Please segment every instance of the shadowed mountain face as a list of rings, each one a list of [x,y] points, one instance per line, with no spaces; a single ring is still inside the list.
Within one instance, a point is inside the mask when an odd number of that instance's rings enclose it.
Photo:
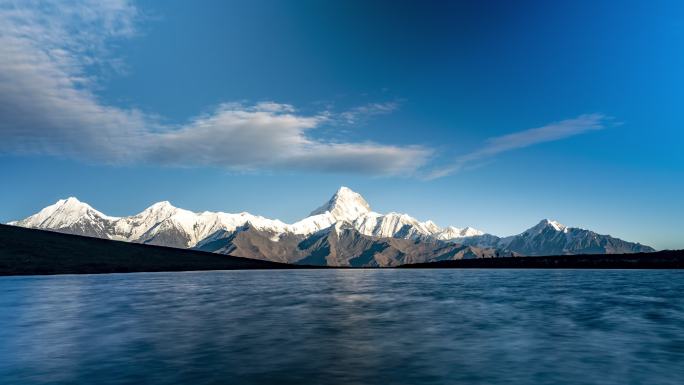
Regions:
[[[245,227],[233,232],[223,232],[215,235],[207,243],[202,242],[195,248],[199,250],[232,255],[248,258],[261,259],[280,262],[310,265],[367,267],[389,267],[409,263],[417,263],[470,258],[488,258],[504,256],[496,250],[463,245],[431,239],[378,238],[361,234],[352,227],[333,226],[306,237],[287,234],[274,241],[275,234],[250,227]],[[510,252],[507,256],[515,255]]]
[[[422,222],[406,214],[393,213],[381,214],[373,211],[367,201],[359,194],[343,186],[323,205],[301,220],[291,224],[246,213],[201,212],[197,213],[175,207],[168,202],[159,202],[135,215],[126,217],[109,217],[75,198],[62,200],[25,219],[10,223],[15,225],[94,237],[181,248],[190,248],[257,259],[280,262],[337,266],[394,266],[404,263],[415,263],[445,260],[520,255],[532,256],[547,255],[567,255],[597,253],[619,253],[652,252],[652,248],[583,229],[566,227],[554,221],[546,220],[520,234],[503,238],[468,227],[461,228],[450,226],[443,228],[429,220]]]

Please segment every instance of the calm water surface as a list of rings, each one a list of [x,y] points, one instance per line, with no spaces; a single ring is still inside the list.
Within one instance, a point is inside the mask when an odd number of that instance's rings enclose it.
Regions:
[[[684,275],[683,271],[595,270],[311,270],[307,271],[250,271],[130,274],[0,278],[0,384],[303,384],[684,384]]]

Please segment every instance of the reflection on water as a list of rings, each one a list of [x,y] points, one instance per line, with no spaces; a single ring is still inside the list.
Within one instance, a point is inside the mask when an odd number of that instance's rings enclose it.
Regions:
[[[290,384],[443,384],[448,383],[509,384],[682,384],[684,369],[684,271],[486,270],[312,270],[308,271],[251,271],[121,274],[93,276],[16,277],[0,278],[0,384],[242,384],[265,383]]]

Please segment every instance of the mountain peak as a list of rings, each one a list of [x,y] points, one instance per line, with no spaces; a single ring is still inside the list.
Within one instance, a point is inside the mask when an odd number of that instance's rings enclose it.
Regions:
[[[174,209],[175,207],[168,201],[161,201],[156,203],[155,203],[149,207],[149,209],[154,210],[170,209]]]
[[[544,225],[553,227],[554,229],[558,231],[562,231],[568,227],[554,220],[544,219],[539,223],[543,223]]]
[[[47,207],[52,207],[55,209],[63,208],[70,209],[76,209],[84,207],[90,208],[89,205],[72,196],[65,199],[60,199],[54,204]]]
[[[449,240],[459,238],[470,237],[474,236],[483,235],[484,232],[471,227],[459,228],[452,226],[448,226],[436,235],[438,239],[445,240]]]
[[[61,199],[57,202],[66,203],[82,203],[75,197],[72,196],[65,199]]]
[[[159,220],[163,218],[166,218],[176,213],[179,209],[174,206],[168,201],[161,201],[153,204],[147,208],[137,216],[139,216],[154,218],[155,220]]]
[[[486,234],[482,231],[469,226],[466,227],[461,230],[462,235],[467,237],[470,236],[476,236]]]
[[[371,211],[370,207],[366,200],[359,194],[348,188],[349,187],[341,186],[330,200],[320,207],[312,212],[311,212],[310,216],[322,214],[326,212],[330,212],[336,220],[345,220],[352,221],[362,215]]]
[[[94,209],[86,203],[82,202],[73,196],[68,198],[59,200],[53,204],[44,208],[36,214],[19,221],[11,222],[20,226],[40,228],[62,228],[77,222],[83,218],[90,220],[97,219],[112,219],[115,217],[109,217]]]
[[[556,231],[562,232],[566,232],[568,227],[556,221],[548,219],[542,219],[538,224],[531,228],[526,231],[526,233],[531,234],[537,234],[541,232],[547,228],[551,228]]]
[[[72,196],[65,199],[60,199],[54,204],[43,209],[52,213],[59,212],[83,212],[89,210],[95,211],[91,206],[86,203],[81,201],[75,197]]]

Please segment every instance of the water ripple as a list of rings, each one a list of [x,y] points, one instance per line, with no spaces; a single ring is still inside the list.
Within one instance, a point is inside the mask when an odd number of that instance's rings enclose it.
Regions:
[[[0,384],[258,384],[448,384],[681,384],[684,377],[684,271],[600,270],[300,270],[121,274],[90,276],[12,277],[0,278]]]

